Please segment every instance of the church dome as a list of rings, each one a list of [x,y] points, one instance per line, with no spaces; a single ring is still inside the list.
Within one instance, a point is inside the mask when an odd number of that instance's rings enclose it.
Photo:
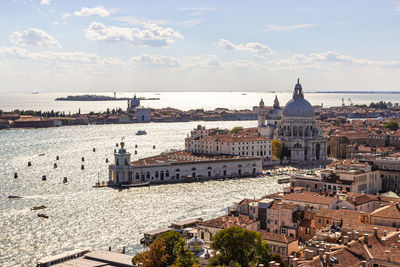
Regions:
[[[304,96],[302,91],[302,87],[298,79],[293,95],[293,99],[289,101],[286,105],[283,110],[283,116],[292,117],[314,117],[314,110],[312,106],[308,101],[304,99]]]
[[[284,116],[293,117],[313,117],[314,115],[314,110],[310,103],[306,100],[301,98],[296,98],[291,100],[286,104],[286,105],[283,110],[283,114]]]

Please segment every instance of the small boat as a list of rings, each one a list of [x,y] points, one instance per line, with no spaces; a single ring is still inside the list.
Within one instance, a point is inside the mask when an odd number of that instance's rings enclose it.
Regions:
[[[40,92],[32,92],[32,94],[37,95],[35,94],[40,94]]]
[[[46,214],[40,213],[37,215],[39,217],[46,218],[46,219],[50,217]]]
[[[138,130],[136,133],[136,135],[145,135],[148,133],[144,130]]]
[[[14,195],[9,195],[8,198],[11,199],[20,199],[23,197]]]
[[[39,156],[44,156],[46,154],[39,154]]]
[[[286,178],[282,178],[278,179],[277,183],[278,181],[278,185],[279,184],[289,183],[290,182],[290,178],[288,177]]]
[[[120,187],[121,188],[123,189],[133,187],[141,187],[150,186],[150,182],[141,182],[143,183],[127,184],[121,184]]]
[[[63,183],[67,183],[68,182],[67,177],[64,177],[63,182]]]
[[[242,93],[242,95],[248,95],[246,93]]]
[[[38,210],[47,208],[47,206],[43,205],[39,205],[41,206],[35,206],[30,209],[32,210]]]

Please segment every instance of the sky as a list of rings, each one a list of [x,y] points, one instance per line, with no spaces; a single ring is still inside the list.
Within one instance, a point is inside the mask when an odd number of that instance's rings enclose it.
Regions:
[[[129,91],[291,91],[299,77],[305,91],[346,90],[363,90],[386,91],[400,89],[400,1],[372,0],[303,1],[299,0],[251,0],[247,1],[231,0],[196,1],[136,0],[0,0],[0,93],[18,92]]]

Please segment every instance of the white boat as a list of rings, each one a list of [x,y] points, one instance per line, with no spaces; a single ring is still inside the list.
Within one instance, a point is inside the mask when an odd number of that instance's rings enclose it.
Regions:
[[[282,178],[278,179],[277,183],[278,182],[280,184],[289,183],[290,182],[290,178],[288,177],[286,178]]]
[[[136,133],[136,135],[145,135],[148,133],[144,130],[138,130]]]

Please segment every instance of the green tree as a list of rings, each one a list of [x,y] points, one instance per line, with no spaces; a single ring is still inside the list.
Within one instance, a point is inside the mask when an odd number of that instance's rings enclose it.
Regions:
[[[150,246],[148,250],[140,254],[135,256],[132,261],[135,262],[141,262],[145,267],[144,262],[149,263],[154,263],[146,266],[165,266],[188,267],[197,266],[198,259],[196,257],[189,249],[185,242],[185,240],[182,235],[175,231],[170,231],[160,235]],[[163,246],[157,244],[157,246],[151,246],[156,242],[161,242]],[[156,265],[162,263],[165,265]],[[163,261],[159,261],[162,257]],[[165,256],[165,258],[160,256],[161,255]]]
[[[232,127],[231,133],[235,134],[236,133],[241,132],[239,131],[243,131],[243,127],[241,126],[237,126],[233,128]]]
[[[134,264],[141,263],[143,267],[164,267],[168,266],[167,261],[168,255],[165,253],[166,247],[163,240],[161,239],[157,239],[149,246],[149,250],[143,253],[139,254],[134,257],[133,256],[132,263]]]
[[[391,121],[384,124],[384,126],[385,128],[396,131],[396,129],[397,131],[399,127],[398,126],[398,122],[396,121]]]
[[[266,267],[270,259],[268,243],[262,239],[260,233],[237,227],[230,227],[219,232],[213,237],[213,241],[210,247],[218,252],[215,256],[211,257],[209,262],[211,266],[225,265],[228,266],[251,266],[263,263]]]
[[[272,142],[272,159],[275,160],[281,160],[282,158],[283,146],[282,142],[276,139],[273,139]]]

